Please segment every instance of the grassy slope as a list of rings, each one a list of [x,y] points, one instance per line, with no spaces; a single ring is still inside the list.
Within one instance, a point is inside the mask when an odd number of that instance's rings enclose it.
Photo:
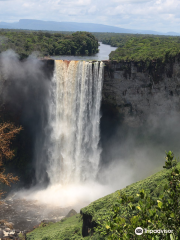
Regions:
[[[114,202],[119,197],[119,193],[124,193],[131,196],[135,196],[139,191],[140,189],[144,189],[146,193],[150,193],[152,197],[157,198],[163,190],[163,186],[167,183],[167,176],[171,171],[171,169],[168,170],[164,169],[143,180],[137,182],[132,184],[121,190],[119,190],[112,194],[108,195],[93,202],[89,205],[81,210],[83,214],[87,214],[93,216],[93,220],[95,221],[101,216],[108,215],[109,212],[110,214],[110,209],[112,206]],[[180,170],[180,163],[178,163],[178,167]]]
[[[31,232],[27,234],[27,240],[66,240],[64,239],[68,240],[70,239],[79,240],[83,239],[81,234],[82,224],[81,218],[80,214],[77,214],[71,217],[62,219],[60,222],[54,223],[43,224],[43,223],[37,228]]]
[[[144,189],[148,193],[150,193],[152,197],[157,198],[163,190],[163,186],[167,183],[167,176],[171,171],[171,169],[169,170],[164,169],[143,180],[137,182],[132,184],[121,190],[119,190],[114,193],[108,195],[93,202],[86,207],[81,210],[82,213],[87,214],[92,216],[94,221],[98,219],[102,219],[106,220],[106,219],[111,213],[111,209],[113,204],[119,196],[119,193],[124,193],[128,195],[132,195],[134,196],[138,193],[140,189]],[[66,219],[57,223],[51,223],[43,227],[42,225],[27,235],[28,236],[27,240],[48,240],[53,239],[51,240],[79,239],[83,239],[81,234],[82,222],[79,214],[74,216]],[[178,163],[178,167],[180,170],[180,163]],[[84,239],[88,239],[88,237]]]

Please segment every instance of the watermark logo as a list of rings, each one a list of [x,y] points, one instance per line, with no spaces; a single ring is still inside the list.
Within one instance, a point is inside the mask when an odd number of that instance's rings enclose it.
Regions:
[[[141,227],[137,227],[135,230],[135,234],[138,235],[142,235],[143,233],[143,229]]]
[[[150,230],[144,229],[145,231],[145,233],[151,233],[149,234],[158,233],[173,233],[173,230],[167,230],[163,229],[165,230],[160,229],[156,230]]]
[[[149,234],[158,233],[173,233],[173,230],[167,230],[163,229],[165,230],[160,229],[156,230],[150,230],[146,229],[142,230],[144,229],[140,227],[137,227],[135,230],[135,234],[138,235],[142,235],[144,233],[151,233]]]

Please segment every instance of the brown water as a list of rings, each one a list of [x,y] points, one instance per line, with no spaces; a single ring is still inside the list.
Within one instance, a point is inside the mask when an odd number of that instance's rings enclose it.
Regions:
[[[24,199],[20,199],[8,198],[3,200],[3,204],[1,205],[0,206],[0,218],[9,222],[11,222],[15,225],[13,225],[14,229],[18,229],[21,231],[27,230],[28,231],[33,229],[33,227],[38,225],[41,221],[46,220],[50,220],[54,222],[61,220],[71,209],[69,208],[65,208],[55,207],[44,205],[37,202],[39,201],[29,201]]]

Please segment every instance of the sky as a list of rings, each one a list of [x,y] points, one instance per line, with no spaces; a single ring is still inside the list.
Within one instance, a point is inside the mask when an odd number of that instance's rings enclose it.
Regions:
[[[131,29],[152,30],[162,32],[180,32],[180,0],[75,0],[77,1],[71,0],[0,0],[0,21],[9,22],[16,22],[22,19],[34,19],[47,21],[70,22],[98,23],[108,25]]]

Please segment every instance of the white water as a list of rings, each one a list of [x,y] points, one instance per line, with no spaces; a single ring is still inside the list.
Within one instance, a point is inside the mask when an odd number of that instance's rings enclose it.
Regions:
[[[101,150],[99,146],[100,134],[99,130],[100,118],[100,110],[103,79],[103,62],[96,62],[94,63],[82,61],[71,61],[55,60],[55,68],[50,91],[49,108],[48,130],[49,134],[46,134],[45,144],[48,160],[47,171],[50,181],[49,186],[45,189],[40,189],[36,186],[28,190],[17,192],[16,197],[23,198],[30,200],[36,200],[38,204],[45,204],[48,209],[53,206],[66,207],[74,207],[77,211],[91,202],[113,191],[111,187],[99,184],[96,178],[98,174]],[[38,162],[37,175],[41,169],[42,161]]]
[[[51,133],[48,137],[48,151],[49,163],[47,170],[51,185],[58,184],[64,185],[69,184],[83,183],[88,180],[92,181],[96,179],[98,171],[101,150],[98,145],[99,143],[99,133],[100,111],[101,95],[103,79],[103,63],[96,62],[93,64],[89,62],[81,61],[69,61],[55,60],[55,66],[54,75],[52,83],[51,96],[49,108],[49,123],[51,127]]]

